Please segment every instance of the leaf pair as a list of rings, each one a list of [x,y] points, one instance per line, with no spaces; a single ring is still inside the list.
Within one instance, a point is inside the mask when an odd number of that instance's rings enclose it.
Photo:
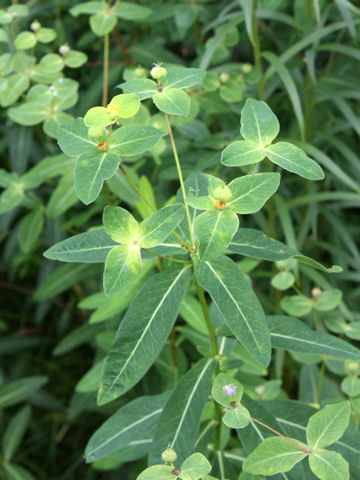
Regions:
[[[113,97],[107,107],[93,107],[87,112],[84,118],[85,124],[90,127],[105,127],[113,124],[119,120],[122,119],[130,118],[136,115],[140,107],[140,101],[136,95],[132,94],[121,94]]]
[[[322,480],[349,480],[349,466],[342,456],[336,452],[323,449],[332,444],[342,437],[349,424],[351,411],[348,401],[329,405],[310,418],[306,429],[307,445],[302,444],[296,440],[279,437],[270,437],[263,441],[247,458],[244,464],[244,470],[252,474],[273,475],[291,470],[299,462],[308,455],[310,468],[315,475]]]
[[[206,72],[202,70],[194,68],[181,68],[175,67],[167,69],[167,76],[163,78],[161,86],[154,81],[149,79],[132,79],[118,86],[126,93],[135,93],[141,101],[150,97],[160,111],[173,115],[188,115],[190,111],[190,98],[183,90],[202,82],[205,76]]]
[[[75,166],[75,186],[77,194],[83,203],[88,204],[94,201],[98,196],[102,188],[103,182],[107,179],[111,178],[115,173],[123,156],[136,156],[152,148],[164,134],[164,133],[148,125],[130,125],[124,126],[116,130],[103,142],[99,143],[88,136],[88,129],[82,119],[78,118],[72,122],[65,124],[58,129],[57,139],[60,147],[65,154],[74,157],[78,157]]]
[[[212,389],[212,396],[214,400],[225,408],[225,413],[222,419],[223,423],[230,428],[238,429],[246,427],[250,421],[250,413],[244,406],[240,404],[243,392],[243,386],[234,378],[227,374],[219,374],[215,380]],[[233,392],[231,390],[235,391],[233,395],[228,394]],[[231,392],[226,393],[228,388]]]
[[[203,175],[208,183],[208,196],[201,196],[189,195],[188,202],[194,208],[207,211],[195,217],[194,226],[194,232],[200,244],[199,249],[199,255],[202,260],[208,260],[217,256],[225,251],[238,229],[239,221],[237,214],[247,214],[254,213],[261,209],[264,204],[276,191],[280,182],[280,175],[276,173],[261,173],[256,175],[239,177],[227,185],[221,180],[209,175]]]
[[[185,480],[199,480],[204,478],[211,470],[211,465],[203,455],[199,453],[195,453],[185,459],[180,468],[179,475],[175,474],[173,466],[161,465],[153,465],[142,472],[137,478],[137,480],[174,480],[178,479]]]
[[[247,99],[241,113],[241,133],[244,139],[232,143],[226,147],[222,154],[221,161],[223,165],[230,166],[239,166],[255,164],[267,157],[275,164],[289,171],[311,180],[320,180],[324,178],[324,174],[320,166],[313,160],[306,155],[304,151],[292,144],[285,142],[272,143],[279,133],[279,123],[277,118],[270,108],[265,102],[252,99]]]
[[[135,280],[141,268],[141,248],[153,248],[166,239],[169,234],[176,228],[183,218],[185,210],[183,204],[173,204],[163,208],[148,217],[139,225],[133,216],[126,210],[120,207],[116,207],[108,206],[104,209],[103,218],[104,227],[110,238],[121,245],[112,248],[108,253],[105,260],[104,281],[104,291],[107,296],[114,295],[119,293]]]

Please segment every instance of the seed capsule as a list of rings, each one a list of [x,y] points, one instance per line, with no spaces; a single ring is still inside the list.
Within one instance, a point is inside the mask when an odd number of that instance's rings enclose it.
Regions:
[[[70,46],[69,48],[68,44],[64,44],[59,47],[59,53],[64,56],[68,54],[70,51]]]
[[[167,76],[167,72],[165,68],[160,66],[156,66],[152,68],[150,73],[151,73],[152,78],[156,80],[159,80]]]
[[[163,461],[172,463],[176,461],[177,457],[176,451],[171,448],[167,448],[162,454],[161,456]]]

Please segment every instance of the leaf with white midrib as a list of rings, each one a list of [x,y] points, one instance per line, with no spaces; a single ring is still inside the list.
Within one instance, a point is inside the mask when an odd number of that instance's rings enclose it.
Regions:
[[[102,383],[97,401],[102,404],[112,400],[126,391],[138,382],[153,364],[164,345],[179,311],[181,303],[185,295],[191,276],[191,266],[186,266],[180,270],[176,268],[172,268],[153,276],[148,280],[134,299],[121,323],[112,348],[104,364]]]

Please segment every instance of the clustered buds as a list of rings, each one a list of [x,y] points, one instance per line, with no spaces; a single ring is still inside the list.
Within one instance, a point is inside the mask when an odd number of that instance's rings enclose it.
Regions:
[[[160,80],[165,77],[167,76],[167,70],[163,67],[159,65],[155,65],[151,70],[151,75],[154,80]]]
[[[174,449],[170,448],[167,448],[161,455],[163,461],[171,463],[175,462],[177,458],[177,455]]]
[[[228,396],[231,397],[232,397],[236,394],[237,390],[237,386],[235,384],[231,384],[229,385],[225,385],[223,388],[223,393]]]

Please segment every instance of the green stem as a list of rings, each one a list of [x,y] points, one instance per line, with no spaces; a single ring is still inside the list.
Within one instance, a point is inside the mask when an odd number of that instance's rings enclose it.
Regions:
[[[258,24],[256,16],[256,12],[258,0],[252,0],[251,22],[252,24],[252,33],[253,37],[252,41],[254,54],[254,58],[255,64],[258,69],[260,73],[260,77],[258,85],[259,100],[264,100],[265,98],[264,90],[265,86],[265,82],[263,72],[261,57],[261,52],[259,39],[258,28]]]
[[[179,179],[183,197],[190,235],[191,242],[193,250],[195,250],[195,243],[192,230],[192,225],[190,213],[189,208],[187,202],[185,187],[183,178],[181,168],[179,157],[177,151],[175,142],[171,126],[168,116],[165,112],[164,114],[167,125],[170,140],[176,165]]]
[[[109,34],[104,35],[104,55],[103,76],[103,89],[102,104],[105,108],[108,102],[108,85],[109,63]]]
[[[124,175],[127,180],[132,187],[139,195],[154,213],[156,210],[154,207],[144,195],[140,189],[133,180],[128,174],[123,166],[120,164],[119,168]],[[182,245],[190,252],[191,252],[191,247],[184,241],[180,235],[175,232],[172,233],[175,237],[180,243]]]
[[[311,137],[312,127],[313,105],[313,85],[311,77],[308,71],[306,77],[305,100],[305,132],[303,141],[309,141]]]
[[[202,310],[210,337],[212,348],[212,353],[215,358],[219,353],[217,342],[217,337],[211,321],[208,307],[205,296],[204,291],[197,281],[195,281],[198,296]]]
[[[319,404],[320,402],[321,395],[323,383],[325,372],[325,363],[323,360],[322,362],[319,377],[318,386],[316,396],[316,403]]]

